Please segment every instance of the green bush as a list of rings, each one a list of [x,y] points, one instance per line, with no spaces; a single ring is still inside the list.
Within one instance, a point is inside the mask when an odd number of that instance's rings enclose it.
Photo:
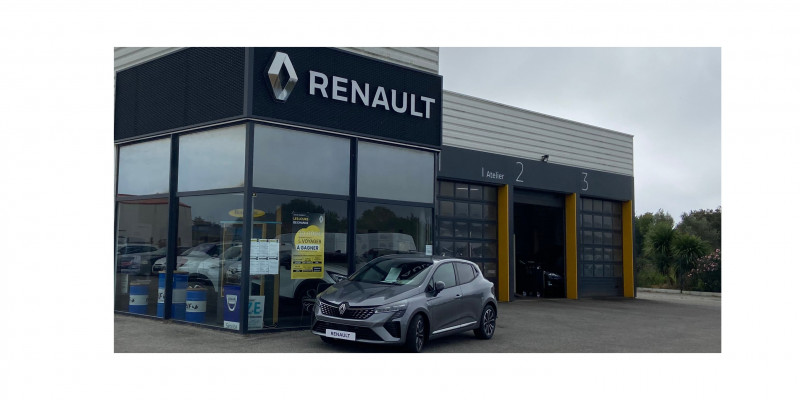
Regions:
[[[654,267],[650,265],[644,265],[638,273],[637,278],[637,285],[641,287],[651,287],[662,288],[669,285],[669,281],[667,277],[662,274]]]

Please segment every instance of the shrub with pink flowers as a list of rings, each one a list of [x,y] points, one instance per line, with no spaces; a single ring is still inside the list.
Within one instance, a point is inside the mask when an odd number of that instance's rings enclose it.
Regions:
[[[696,267],[688,272],[687,277],[690,283],[690,287],[694,290],[716,292],[721,292],[721,249],[716,249],[713,253],[699,258],[696,263]]]

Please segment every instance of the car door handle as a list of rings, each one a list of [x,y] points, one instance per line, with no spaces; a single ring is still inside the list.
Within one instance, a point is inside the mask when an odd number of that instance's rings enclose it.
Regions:
[[[460,297],[463,295],[459,294],[456,294],[455,298],[456,297]]]

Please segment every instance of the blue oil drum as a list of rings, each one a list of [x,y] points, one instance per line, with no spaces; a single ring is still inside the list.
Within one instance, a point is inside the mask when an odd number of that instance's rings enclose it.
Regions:
[[[206,297],[206,289],[197,289],[191,288],[186,290],[185,320],[191,322],[202,323],[205,321],[206,305],[207,304]]]
[[[148,301],[149,283],[145,282],[134,282],[130,284],[129,293],[129,313],[146,314]]]
[[[186,309],[186,292],[188,284],[188,272],[177,271],[173,275],[172,313],[172,318],[181,320],[185,319]]]
[[[166,279],[163,271],[158,273],[158,280],[157,303],[157,317],[164,318],[164,308]]]
[[[188,284],[188,273],[179,271],[173,275],[172,310],[171,318],[181,320],[185,319],[186,305],[186,291]],[[164,318],[165,300],[166,274],[163,271],[159,272],[158,287],[157,317]]]

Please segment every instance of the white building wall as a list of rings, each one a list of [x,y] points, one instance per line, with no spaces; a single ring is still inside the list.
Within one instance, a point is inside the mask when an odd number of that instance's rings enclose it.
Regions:
[[[456,93],[445,91],[443,95],[443,145],[493,153],[539,161],[544,154],[549,155],[549,162],[559,164],[633,176],[633,136],[618,132],[533,112]]]
[[[428,72],[438,73],[439,51],[437,47],[393,47],[389,48],[369,47],[342,47],[340,49],[409,67]],[[165,55],[181,49],[183,47],[116,47],[114,51],[114,64],[115,72]]]

